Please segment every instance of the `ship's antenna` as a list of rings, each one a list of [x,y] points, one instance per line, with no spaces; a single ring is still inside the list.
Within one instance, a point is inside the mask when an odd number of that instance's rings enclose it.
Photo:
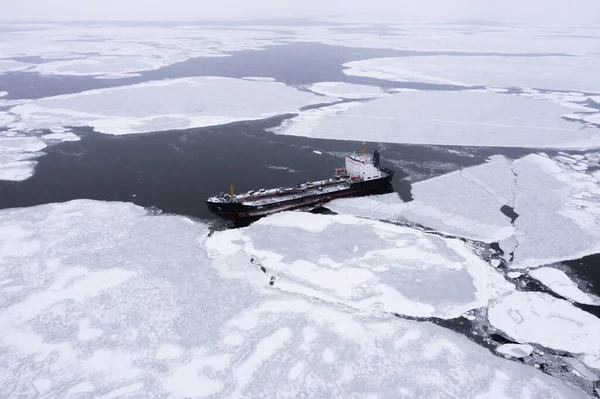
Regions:
[[[235,197],[233,184],[230,184],[230,194],[232,198]]]
[[[365,156],[367,152],[367,144],[365,144],[367,143],[363,144],[362,149],[362,155]]]

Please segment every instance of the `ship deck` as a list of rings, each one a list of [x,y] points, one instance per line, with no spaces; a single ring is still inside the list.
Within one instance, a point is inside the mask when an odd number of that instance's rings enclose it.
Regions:
[[[338,180],[331,179],[305,183],[299,185],[295,187],[288,187],[278,188],[260,191],[251,194],[246,193],[236,196],[234,201],[249,206],[261,206],[298,199],[310,196],[336,192],[348,189],[350,186],[350,180],[347,178],[342,178]]]

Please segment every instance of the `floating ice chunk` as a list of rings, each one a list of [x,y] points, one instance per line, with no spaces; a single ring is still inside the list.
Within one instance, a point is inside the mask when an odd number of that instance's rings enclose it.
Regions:
[[[322,94],[328,96],[345,98],[350,99],[361,99],[376,98],[385,95],[385,92],[380,88],[375,86],[371,86],[352,84],[341,82],[320,82],[309,86],[309,90],[315,93]]]
[[[375,309],[379,307],[388,312],[420,317],[454,318],[468,310],[486,305],[491,298],[514,287],[485,262],[474,255],[459,240],[449,240],[408,228],[347,216],[332,216],[287,212],[264,218],[244,230],[240,238],[240,230],[215,233],[207,242],[209,248],[223,248],[226,257],[236,245],[277,278],[276,286],[281,290],[313,296],[331,302],[336,302],[360,309]],[[230,244],[224,244],[229,236]],[[328,262],[321,261],[324,256]]]
[[[449,234],[487,242],[496,242],[512,236],[515,232],[510,219],[499,211],[503,205],[511,205],[516,194],[514,184],[514,176],[511,170],[509,161],[502,157],[494,157],[490,162],[413,184],[412,189],[413,201],[405,203],[395,193],[361,198],[341,199],[328,203],[327,207],[335,212],[394,221],[405,219],[437,230]]]
[[[102,56],[81,59],[57,61],[39,64],[31,70],[44,75],[60,75],[89,76],[104,75],[106,79],[113,74],[117,75],[156,69],[177,61],[172,59],[165,59],[158,57],[129,57]]]
[[[334,99],[296,90],[281,83],[249,81],[245,80],[215,77],[197,77],[148,82],[134,85],[88,91],[81,93],[45,98],[12,108],[11,111],[19,115],[25,128],[36,129],[58,126],[93,126],[96,131],[109,134],[128,134],[208,126],[243,120],[259,119],[285,113],[296,112],[303,106],[335,100]]]
[[[565,108],[555,103],[486,92],[434,91],[415,91],[396,94],[376,99],[370,102],[350,105],[340,104],[326,110],[308,111],[279,129],[276,133],[320,138],[354,140],[361,141],[366,139],[383,142],[448,145],[530,147],[592,148],[600,146],[600,129],[593,128],[583,129],[577,124],[558,117],[565,112]]]
[[[0,278],[19,280],[26,288],[0,306],[0,347],[4,361],[0,379],[12,383],[0,385],[0,396],[30,396],[35,388],[42,396],[71,391],[107,398],[126,396],[155,398],[171,396],[200,397],[214,395],[227,398],[234,391],[242,397],[275,396],[296,397],[305,392],[308,383],[313,397],[347,397],[371,394],[394,398],[402,386],[402,395],[419,397],[445,392],[448,397],[474,398],[491,392],[508,397],[581,398],[587,395],[573,386],[527,366],[499,358],[464,337],[433,324],[389,317],[375,317],[349,312],[327,302],[316,302],[267,288],[264,274],[239,258],[208,260],[203,243],[209,231],[205,225],[177,216],[146,216],[145,209],[130,204],[80,200],[66,203],[0,211],[0,250],[2,267]],[[77,337],[81,324],[103,331],[102,339],[80,341]],[[363,246],[362,236],[347,244]],[[339,367],[327,363],[333,359]]]
[[[503,331],[509,336],[517,341],[535,343],[554,349],[580,354],[600,355],[600,319],[599,319],[563,300],[555,298],[548,294],[536,292],[513,292],[492,304],[488,310],[489,321],[496,328]]]
[[[111,79],[123,79],[140,76],[142,75],[135,73],[130,73],[126,74],[124,73],[120,73],[118,74],[110,74],[99,76],[95,76],[96,79],[106,79],[104,80]]]
[[[35,161],[20,161],[16,162],[12,162],[0,163],[0,180],[11,181],[22,181],[27,179],[33,176],[37,162]]]
[[[511,267],[518,268],[528,268],[581,257],[600,252],[600,215],[593,213],[597,202],[579,202],[576,196],[588,193],[594,198],[593,190],[598,188],[599,177],[573,170],[572,166],[538,155],[530,155],[513,162],[513,169],[517,177],[517,194],[514,209],[520,215],[514,223],[518,233],[515,237],[519,243],[514,252],[514,260]]]
[[[34,64],[20,62],[12,60],[2,59],[0,59],[0,74],[7,72],[13,72],[25,70],[33,66]]]
[[[591,305],[600,305],[600,299],[596,296],[581,291],[573,281],[562,271],[558,269],[550,267],[543,267],[530,271],[529,274],[536,279],[561,296],[579,303]]]
[[[533,346],[526,344],[504,344],[496,348],[496,351],[504,355],[511,357],[521,358],[529,356],[533,350]]]
[[[472,86],[519,87],[560,90],[578,90],[590,92],[600,92],[600,84],[592,79],[600,68],[600,60],[596,57],[565,57],[559,56],[545,57],[480,56],[443,56],[421,56],[369,59],[346,63],[344,73],[349,75],[389,80]],[[538,72],[544,70],[543,76]]]
[[[0,97],[4,97],[4,96],[8,95],[8,92],[6,91],[0,91]]]
[[[600,96],[593,96],[589,97],[589,99],[598,104],[600,104]]]
[[[242,77],[242,79],[246,80],[257,81],[268,82],[272,82],[276,81],[276,79],[271,77]]]
[[[508,272],[507,275],[510,278],[514,279],[522,276],[522,273],[512,271],[514,272]]]
[[[600,377],[595,374],[589,370],[588,370],[586,366],[576,359],[568,357],[563,357],[563,360],[571,366],[575,372],[587,379],[591,381],[599,381]]]
[[[0,154],[5,153],[37,152],[45,148],[47,146],[42,141],[35,137],[0,137]]]
[[[79,141],[80,137],[70,132],[66,132],[62,133],[53,133],[45,135],[44,135],[40,138],[47,140],[60,140],[61,142],[68,141]]]

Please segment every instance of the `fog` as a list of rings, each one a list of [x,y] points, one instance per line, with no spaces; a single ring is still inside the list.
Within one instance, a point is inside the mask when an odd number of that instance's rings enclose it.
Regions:
[[[300,1],[278,0],[221,0],[217,1],[175,0],[24,0],[15,1],[2,0],[3,5],[0,19],[24,21],[79,20],[130,20],[134,21],[155,20],[247,19],[252,18],[315,18],[333,20],[369,21],[386,20],[402,21],[407,20],[439,21],[456,20],[505,20],[562,23],[592,23],[600,21],[600,1],[596,0],[304,0]]]

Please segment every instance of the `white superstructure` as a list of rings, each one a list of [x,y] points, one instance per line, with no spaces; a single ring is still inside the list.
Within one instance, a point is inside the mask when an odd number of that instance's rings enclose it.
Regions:
[[[345,169],[347,174],[352,178],[358,177],[363,181],[375,179],[380,178],[385,176],[385,173],[376,167],[373,163],[372,157],[368,155],[362,155],[358,156],[349,156],[345,158]]]

